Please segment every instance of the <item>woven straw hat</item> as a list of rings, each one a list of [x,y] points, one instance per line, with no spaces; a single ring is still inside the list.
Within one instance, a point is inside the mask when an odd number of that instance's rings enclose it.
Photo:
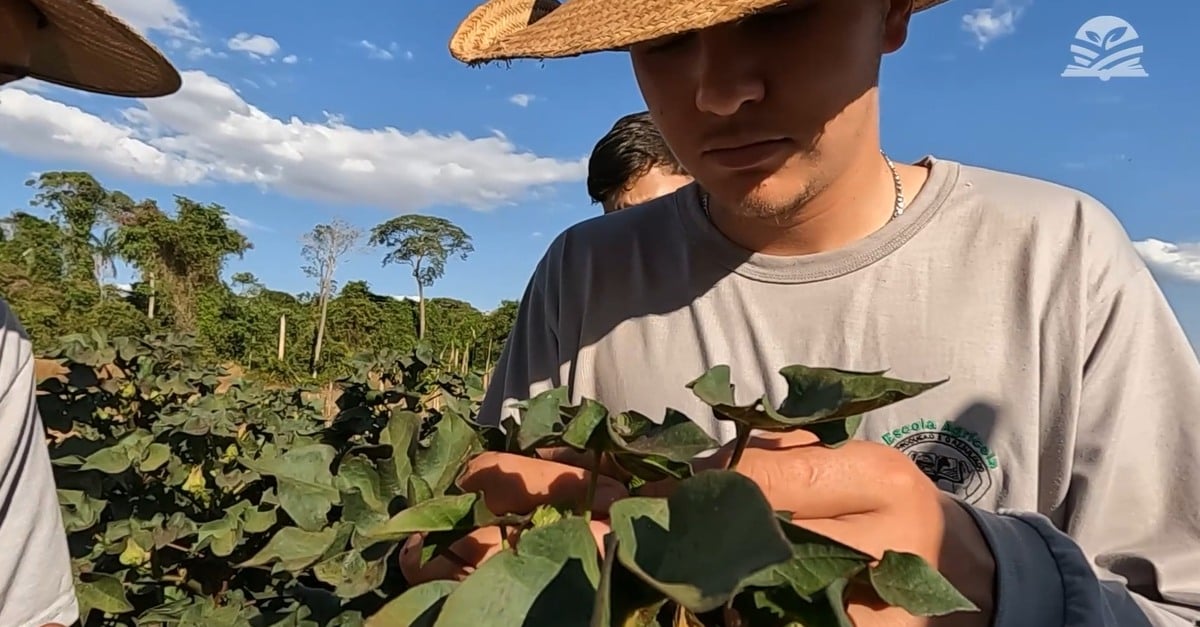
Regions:
[[[556,0],[488,0],[470,13],[458,27],[450,41],[450,51],[455,58],[469,64],[524,58],[561,58],[602,51],[619,50],[636,43],[731,22],[779,4],[782,0],[569,0],[562,5]],[[947,0],[913,0],[914,12],[930,8]]]
[[[124,22],[114,16],[93,0],[28,0],[45,18],[45,25],[32,50],[28,77],[89,92],[128,97],[154,97],[170,95],[182,86],[179,73],[161,52]]]

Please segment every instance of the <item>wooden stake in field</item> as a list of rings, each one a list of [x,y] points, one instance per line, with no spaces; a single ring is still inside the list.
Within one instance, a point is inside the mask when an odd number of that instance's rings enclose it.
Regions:
[[[286,314],[281,314],[280,318],[277,357],[279,361],[283,361],[285,354],[286,322]]]

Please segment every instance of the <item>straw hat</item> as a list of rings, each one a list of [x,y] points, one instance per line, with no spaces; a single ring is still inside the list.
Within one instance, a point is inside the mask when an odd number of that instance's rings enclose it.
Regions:
[[[488,0],[468,15],[451,37],[450,52],[456,59],[471,64],[522,58],[561,58],[601,51],[620,50],[630,45],[664,36],[701,29],[737,20],[764,9],[780,4],[781,0],[569,0],[562,5],[556,0]],[[947,0],[913,0],[914,12],[928,9]]]
[[[92,0],[28,0],[46,19],[40,36],[36,38],[30,60],[29,77],[85,91],[128,97],[155,97],[168,95],[178,91],[181,85],[180,75],[162,53],[125,23]]]

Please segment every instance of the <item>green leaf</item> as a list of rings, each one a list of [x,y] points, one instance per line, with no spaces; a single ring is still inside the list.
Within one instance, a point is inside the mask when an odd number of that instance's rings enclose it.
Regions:
[[[410,476],[405,493],[408,504],[412,506],[433,498],[434,495],[431,487],[424,479],[414,474]]]
[[[415,472],[426,482],[434,496],[441,496],[456,480],[463,466],[470,457],[482,451],[482,444],[479,436],[466,421],[452,413],[443,414],[436,427],[429,447],[417,451],[414,466]]]
[[[455,581],[441,580],[424,583],[411,588],[401,595],[386,604],[366,621],[365,627],[434,627],[436,619],[448,597],[459,584]]]
[[[773,566],[758,573],[747,582],[748,586],[769,587],[783,585],[789,586],[801,597],[807,599],[840,579],[849,578],[866,569],[873,560],[870,555],[789,522],[779,521],[784,533],[792,547],[793,555],[787,562]]]
[[[699,399],[712,407],[717,419],[733,421],[755,429],[771,431],[785,431],[830,422],[842,421],[919,395],[945,383],[948,379],[929,383],[905,381],[884,376],[884,371],[861,371],[793,365],[782,368],[779,372],[789,385],[787,395],[778,408],[771,408],[765,396],[748,405],[737,405],[735,399],[735,388],[731,382],[729,366],[718,365],[687,385]],[[819,433],[823,441],[838,444],[846,440],[840,431],[851,435],[859,428],[856,421],[841,426],[822,429]]]
[[[563,519],[566,509],[544,504],[537,507],[531,515],[530,520],[533,527],[540,527],[555,523]]]
[[[754,590],[747,595],[740,596],[735,602],[735,607],[745,624],[756,625],[819,627],[854,627],[846,612],[843,596],[846,580],[839,580],[812,599],[803,598],[787,587]]]
[[[134,607],[127,598],[122,580],[113,575],[94,573],[82,577],[76,583],[76,594],[82,618],[85,622],[92,609],[111,614],[120,614],[134,611]]]
[[[657,481],[668,477],[682,479],[692,475],[691,461],[698,453],[719,448],[719,443],[705,432],[700,426],[685,415],[674,410],[668,410],[662,423],[656,423],[638,412],[623,412],[610,417],[607,423],[608,449],[613,451],[614,462],[645,481]]]
[[[618,539],[618,558],[624,566],[668,597],[698,614],[718,609],[736,595],[755,574],[764,569],[786,563],[793,555],[793,549],[760,488],[744,475],[729,471],[705,471],[682,481],[667,500],[636,497],[619,500],[611,507],[612,528]]]
[[[602,438],[604,431],[599,428],[606,424],[609,414],[608,409],[594,400],[585,398],[579,406],[565,409],[565,413],[569,416],[565,429],[562,434],[560,443],[565,444],[580,451],[600,449],[604,449],[604,439],[597,441],[598,436]]]
[[[852,416],[847,418],[824,422],[809,424],[805,428],[812,433],[826,446],[836,448],[853,439],[861,425],[862,416]]]
[[[162,443],[156,442],[148,445],[145,453],[139,463],[139,469],[143,472],[151,472],[158,469],[168,462],[171,456],[171,450],[169,446]]]
[[[339,467],[335,483],[340,492],[357,493],[371,510],[379,512],[387,512],[388,501],[383,497],[382,492],[380,475],[369,459],[354,454],[343,459]]]
[[[406,488],[413,473],[413,459],[415,455],[422,419],[417,413],[397,408],[391,412],[388,423],[380,438],[380,443],[392,446],[392,456],[387,463],[380,464],[381,468],[387,467],[391,471],[382,477],[383,483],[388,486],[393,494],[401,494]]]
[[[916,396],[944,384],[947,380],[926,383],[905,381],[884,376],[884,372],[863,372],[829,368],[816,368],[798,365],[784,367],[780,372],[788,384],[788,394],[772,417],[795,424],[801,421],[807,423],[840,419],[863,414]]]
[[[305,569],[318,561],[334,543],[339,535],[339,529],[332,526],[315,533],[294,527],[286,527],[279,530],[271,539],[264,548],[252,557],[241,563],[238,567],[251,567],[277,563],[286,571],[295,572]]]
[[[868,571],[870,583],[880,598],[890,605],[902,607],[915,616],[939,616],[962,611],[979,611],[977,607],[953,587],[945,578],[918,555],[887,550],[879,563]]]
[[[590,619],[599,571],[596,545],[586,522],[580,518],[571,518],[543,527],[532,529],[522,535],[519,554],[506,550],[488,559],[449,595],[436,622],[436,627],[526,627],[587,625]]]
[[[472,517],[477,500],[481,498],[479,494],[469,493],[460,495],[436,497],[404,510],[384,523],[367,531],[364,535],[372,542],[385,542],[402,540],[412,534],[423,532],[446,531],[468,528],[474,528]]]
[[[559,387],[541,393],[518,405],[522,417],[516,437],[516,443],[520,450],[526,452],[539,447],[549,447],[558,445],[566,428],[562,407],[567,403],[567,391],[565,387]]]
[[[347,599],[353,599],[377,589],[384,583],[387,567],[387,560],[392,554],[391,549],[384,551],[376,551],[369,560],[362,552],[355,550],[346,551],[318,563],[313,569],[313,574],[321,581],[334,587],[338,596]]]
[[[119,474],[130,468],[132,461],[126,449],[118,445],[107,448],[101,449],[86,457],[85,461],[79,470],[98,470],[107,474]]]
[[[242,539],[242,524],[239,511],[229,511],[223,518],[203,524],[198,528],[197,543],[202,544],[207,540],[214,555],[221,557],[227,557],[232,554]]]
[[[600,576],[600,565],[598,557],[598,550],[587,520],[581,517],[570,517],[534,528],[522,534],[519,545],[520,554],[542,556],[558,561],[578,560],[591,588],[595,589],[599,584]]]
[[[248,508],[242,512],[243,527],[246,532],[254,534],[265,532],[275,525],[277,521],[277,514],[274,508],[263,510],[256,508]]]
[[[70,490],[58,489],[57,494],[59,503],[62,513],[65,530],[69,533],[90,529],[99,523],[101,517],[109,501],[93,498],[81,490]]]
[[[241,458],[242,465],[263,475],[274,477],[277,483],[277,492],[280,505],[302,530],[318,531],[326,525],[328,514],[333,505],[340,504],[340,493],[334,485],[330,467],[337,454],[335,449],[325,443],[298,447],[289,450],[279,457],[253,460]]]

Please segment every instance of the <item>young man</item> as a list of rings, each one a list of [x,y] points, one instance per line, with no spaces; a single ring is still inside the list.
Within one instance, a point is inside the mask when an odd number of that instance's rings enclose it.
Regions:
[[[647,111],[622,116],[596,144],[590,157],[587,183],[588,193],[594,203],[601,204],[605,214],[624,209],[670,193],[692,181],[666,144]]]
[[[463,62],[562,57],[607,50],[626,50],[654,123],[696,183],[645,205],[572,226],[552,244],[530,281],[482,409],[484,421],[511,413],[507,403],[559,385],[615,408],[661,416],[667,406],[682,411],[727,442],[731,427],[715,421],[684,384],[715,364],[730,364],[741,402],[766,393],[777,403],[786,391],[778,369],[792,363],[889,372],[904,379],[950,381],[926,394],[865,416],[860,440],[830,452],[799,436],[767,439],[746,454],[738,468],[759,482],[777,510],[792,511],[802,524],[877,553],[888,547],[919,553],[938,567],[984,611],[928,621],[852,598],[851,613],[857,625],[1135,626],[1185,627],[1200,619],[1200,436],[1200,365],[1163,297],[1114,216],[1099,201],[1075,189],[930,156],[915,164],[894,164],[880,150],[878,80],[881,57],[903,47],[911,17],[942,0],[568,0],[490,0],[462,22],[449,47]],[[487,453],[461,482],[520,508],[553,498],[549,486],[579,485],[582,471],[550,461]],[[496,532],[477,532],[474,560],[495,552]],[[441,561],[421,571],[407,570],[416,579],[459,572]],[[623,495],[615,481],[603,489],[605,502]]]
[[[9,306],[0,299],[0,625],[7,627],[65,627],[79,618],[69,555],[43,428],[35,401],[34,359],[29,338]],[[0,84],[28,77],[86,91],[120,96],[153,97],[174,93],[181,85],[180,75],[167,59],[133,30],[90,0],[0,0]]]

